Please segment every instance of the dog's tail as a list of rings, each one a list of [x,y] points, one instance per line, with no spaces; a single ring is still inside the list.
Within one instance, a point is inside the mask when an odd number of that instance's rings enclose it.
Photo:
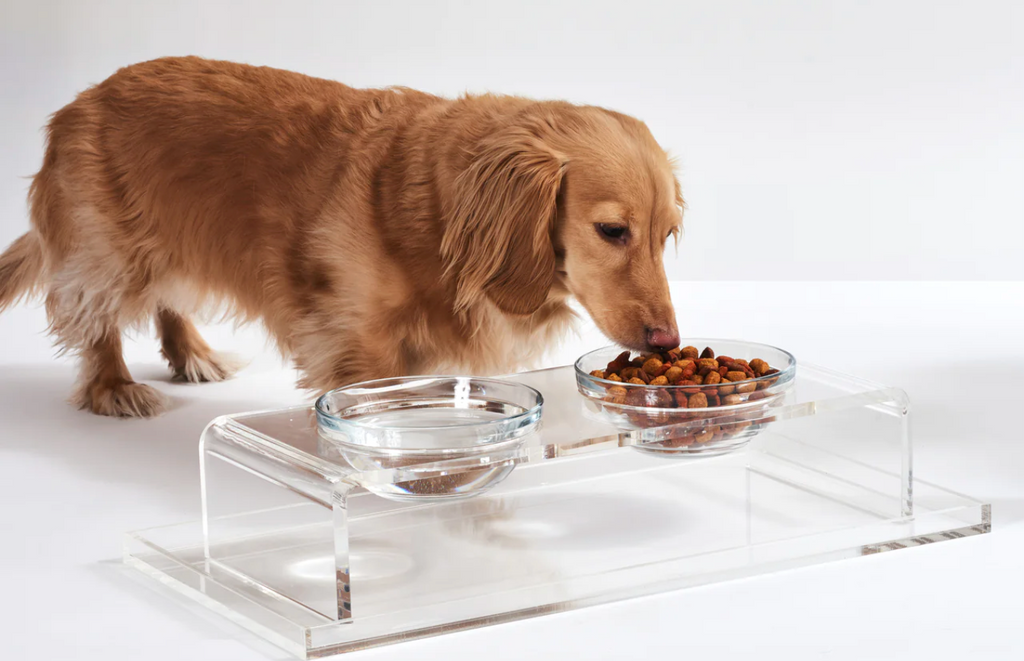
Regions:
[[[35,289],[42,277],[45,263],[42,243],[39,236],[34,229],[14,241],[0,256],[0,312],[12,305]]]

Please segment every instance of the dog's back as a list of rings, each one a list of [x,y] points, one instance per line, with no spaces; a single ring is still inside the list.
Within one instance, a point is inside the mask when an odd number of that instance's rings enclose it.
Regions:
[[[429,95],[353,89],[342,84],[275,69],[190,58],[168,58],[127,67],[84,93],[52,118],[45,162],[35,181],[32,199],[33,221],[56,267],[94,270],[115,266],[123,270],[123,286],[129,290],[153,289],[154,282],[172,276],[232,294],[253,314],[271,284],[261,280],[268,259],[276,259],[277,252],[264,250],[268,241],[278,240],[314,218],[345,163],[357,160],[366,122],[379,120],[385,108],[396,123],[395,106],[430,100]],[[223,259],[205,259],[211,245]],[[119,300],[124,315],[135,315]]]

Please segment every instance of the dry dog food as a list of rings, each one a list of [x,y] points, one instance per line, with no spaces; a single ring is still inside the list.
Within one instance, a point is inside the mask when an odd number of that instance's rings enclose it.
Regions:
[[[760,378],[774,376],[780,372],[761,359],[746,360],[717,355],[709,346],[700,353],[693,345],[661,352],[631,358],[629,351],[625,351],[608,364],[605,369],[591,372],[592,376],[612,381],[643,386],[666,386],[666,388],[629,388],[618,386],[609,386],[605,400],[610,403],[663,408],[704,408],[726,406],[762,399],[765,395],[762,391],[775,383],[778,378]]]

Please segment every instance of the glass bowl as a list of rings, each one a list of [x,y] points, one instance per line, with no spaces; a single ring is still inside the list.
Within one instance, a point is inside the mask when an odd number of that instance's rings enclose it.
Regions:
[[[494,379],[468,377],[420,376],[383,379],[359,383],[331,391],[318,398],[315,406],[321,449],[325,456],[338,455],[360,472],[397,469],[378,480],[370,476],[361,484],[378,495],[397,500],[434,500],[463,498],[477,495],[499,483],[512,471],[526,437],[538,428],[544,400],[539,391],[521,384]],[[441,469],[436,462],[446,462]]]
[[[786,392],[792,385],[796,370],[796,359],[789,352],[764,344],[722,339],[689,339],[680,346],[711,347],[717,355],[749,361],[760,357],[779,373],[732,383],[726,382],[707,385],[655,385],[623,383],[592,376],[591,372],[604,369],[623,352],[623,348],[611,346],[587,353],[577,360],[575,368],[578,390],[583,395],[587,410],[622,430],[630,432],[641,442],[634,447],[642,451],[672,457],[709,456],[731,452],[745,445],[764,428],[770,408],[781,404]],[[690,408],[690,397],[701,392],[710,405],[717,397],[720,404]]]

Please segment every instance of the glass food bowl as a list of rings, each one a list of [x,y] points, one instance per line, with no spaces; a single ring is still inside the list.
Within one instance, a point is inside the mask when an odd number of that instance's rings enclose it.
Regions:
[[[726,382],[704,385],[654,385],[619,382],[593,376],[591,372],[604,369],[624,351],[618,347],[607,347],[580,356],[575,365],[578,390],[584,397],[587,410],[623,430],[635,433],[640,443],[635,447],[642,451],[673,457],[708,456],[730,452],[745,445],[765,427],[768,409],[781,404],[786,392],[792,385],[796,370],[796,361],[792,354],[768,345],[740,341],[712,339],[689,339],[680,346],[695,346],[700,351],[711,346],[716,355],[749,361],[759,357],[779,372],[734,383]],[[707,404],[692,408],[692,395],[702,393]]]
[[[469,377],[421,376],[383,379],[356,384],[328,392],[317,400],[315,407],[321,448],[328,455],[335,453],[360,472],[398,469],[377,480],[371,474],[362,486],[381,496],[397,500],[434,500],[463,498],[477,495],[499,483],[513,470],[526,437],[538,428],[543,404],[542,394],[529,386],[495,379]]]

